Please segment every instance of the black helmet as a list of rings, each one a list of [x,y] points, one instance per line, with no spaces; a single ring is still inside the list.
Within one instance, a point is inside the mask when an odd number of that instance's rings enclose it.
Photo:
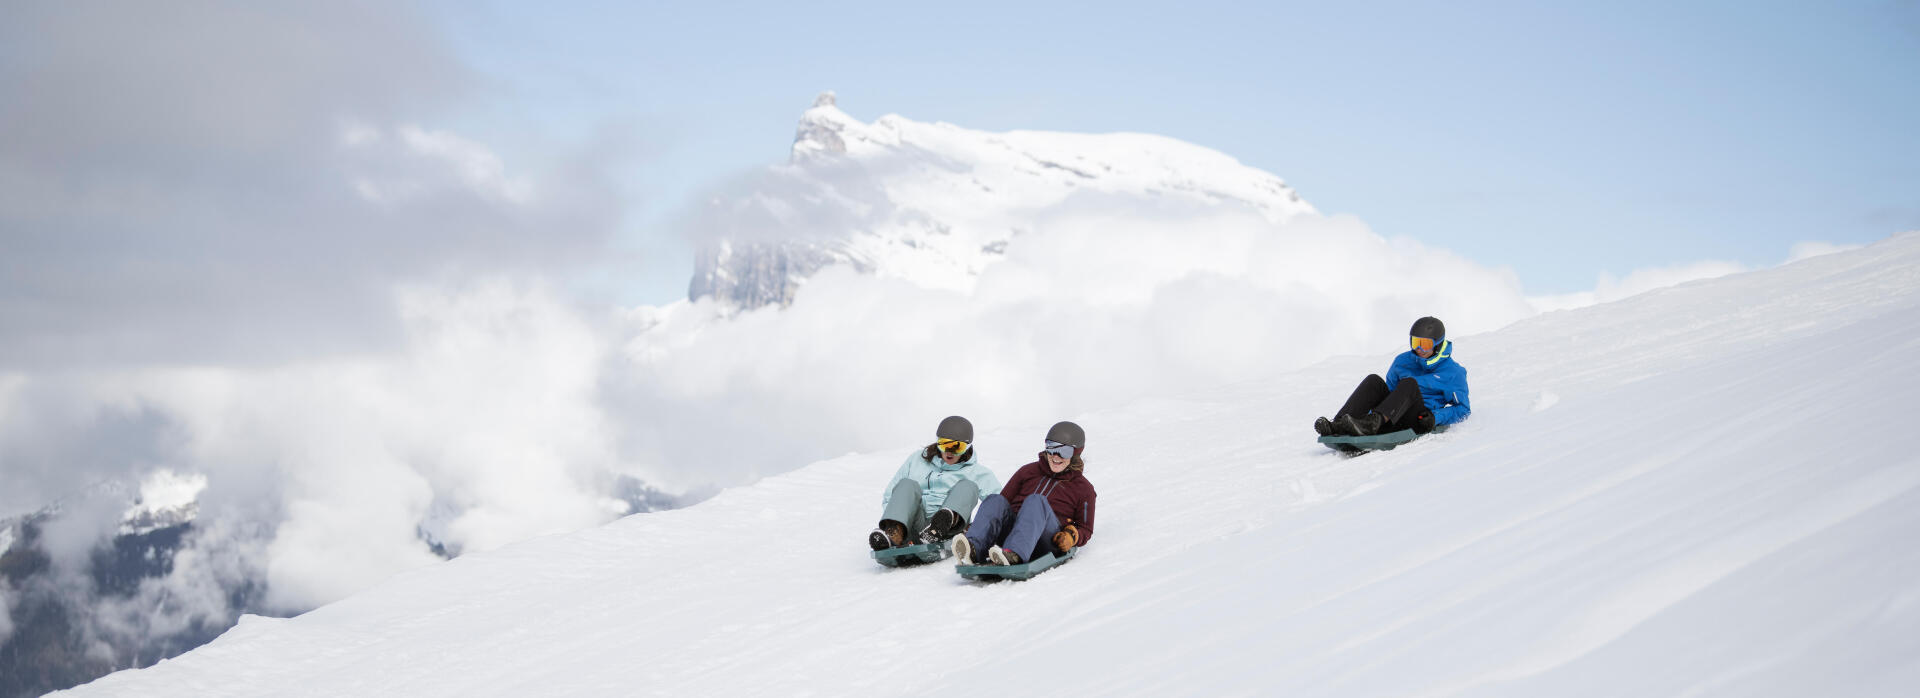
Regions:
[[[1430,316],[1420,318],[1413,323],[1409,333],[1410,337],[1424,338],[1433,340],[1436,348],[1445,341],[1445,326],[1439,319]]]
[[[1084,450],[1086,445],[1084,430],[1078,425],[1069,421],[1062,421],[1052,426],[1047,433],[1046,440],[1074,446],[1079,450]]]
[[[949,416],[941,421],[936,431],[936,438],[946,439],[971,443],[974,433],[973,428],[969,420],[959,416]]]

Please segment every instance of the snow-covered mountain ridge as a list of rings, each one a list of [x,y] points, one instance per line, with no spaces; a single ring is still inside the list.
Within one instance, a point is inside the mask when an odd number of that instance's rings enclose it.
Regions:
[[[287,621],[249,617],[214,643],[148,669],[115,674],[73,691],[77,695],[967,695],[1016,687],[1029,693],[1365,696],[1905,696],[1920,676],[1920,457],[1892,435],[1920,378],[1895,369],[1920,346],[1920,233],[1856,250],[1528,319],[1498,331],[1457,338],[1457,358],[1472,371],[1475,416],[1454,430],[1394,451],[1345,460],[1313,444],[1309,421],[1335,407],[1362,374],[1382,370],[1392,351],[1328,360],[1279,378],[1071,416],[1089,429],[1088,473],[1101,492],[1100,533],[1077,560],[1026,583],[966,583],[947,564],[889,572],[871,563],[862,544],[887,478],[917,440],[903,434],[899,449],[826,460],[680,510],[624,518],[604,527],[529,541],[404,574],[361,594]],[[1045,424],[995,424],[992,414],[974,414],[983,461],[1004,474],[1031,457]]]
[[[801,117],[788,164],[770,168],[739,191],[714,197],[702,215],[706,246],[698,253],[689,298],[713,297],[739,310],[789,302],[805,279],[826,266],[846,265],[865,273],[908,280],[923,286],[964,290],[1003,252],[1010,241],[1065,206],[1102,206],[1103,197],[1174,200],[1197,206],[1241,206],[1277,223],[1314,209],[1278,177],[1241,164],[1222,153],[1161,136],[1124,133],[1096,135],[1030,131],[987,133],[943,123],[924,124],[891,114],[866,125],[839,109],[832,93],[825,93]]]

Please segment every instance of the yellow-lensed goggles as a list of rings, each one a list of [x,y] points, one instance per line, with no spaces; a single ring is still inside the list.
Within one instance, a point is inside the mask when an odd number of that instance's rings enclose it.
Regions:
[[[1411,337],[1410,342],[1412,349],[1423,354],[1428,354],[1434,351],[1435,345],[1435,340],[1427,338],[1417,337]]]
[[[967,442],[943,438],[938,438],[935,445],[942,451],[951,454],[957,455],[965,452],[965,450],[971,445]]]

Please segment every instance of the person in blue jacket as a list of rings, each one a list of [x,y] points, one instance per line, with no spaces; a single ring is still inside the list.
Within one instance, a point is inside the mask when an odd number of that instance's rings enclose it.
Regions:
[[[1424,435],[1438,426],[1458,423],[1470,415],[1467,370],[1452,358],[1453,346],[1445,337],[1445,326],[1434,317],[1421,317],[1410,329],[1410,350],[1395,357],[1384,379],[1376,374],[1365,377],[1333,418],[1317,417],[1314,426],[1319,435],[1364,436],[1409,429]]]
[[[979,463],[971,443],[974,437],[972,424],[964,417],[950,416],[941,421],[936,430],[936,441],[910,455],[895,474],[882,497],[883,514],[877,528],[869,534],[869,547],[879,550],[925,542],[942,543],[965,530],[983,492],[998,493],[1002,487],[992,470]]]

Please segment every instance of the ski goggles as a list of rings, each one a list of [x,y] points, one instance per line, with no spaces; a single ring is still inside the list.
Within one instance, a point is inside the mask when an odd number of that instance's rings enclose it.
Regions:
[[[1435,348],[1435,340],[1427,338],[1417,337],[1411,337],[1410,342],[1412,349],[1417,352],[1424,354],[1429,354],[1433,352]]]
[[[968,442],[942,438],[936,440],[936,446],[942,451],[949,454],[958,455],[965,452],[970,445]]]
[[[1071,459],[1074,454],[1075,447],[1069,444],[1062,444],[1049,440],[1045,442],[1044,453],[1066,459]]]

